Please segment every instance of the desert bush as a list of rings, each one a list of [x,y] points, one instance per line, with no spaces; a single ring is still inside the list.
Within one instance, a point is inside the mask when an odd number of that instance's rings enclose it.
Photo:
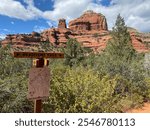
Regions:
[[[3,80],[0,79],[0,112],[32,112],[33,108],[33,107],[32,103],[29,102],[26,97],[27,93],[27,77],[24,75],[20,73],[21,74],[17,73],[19,74],[14,74],[9,77],[7,77]]]
[[[0,112],[31,112],[31,105],[28,104],[31,104],[27,101],[26,97],[27,89],[27,76],[28,70],[31,65],[30,60],[17,59],[13,58],[12,54],[11,53],[11,48],[8,46],[7,46],[3,48],[0,48],[0,58],[1,56],[0,65]]]
[[[122,112],[125,110],[142,102],[143,100],[142,96],[140,96],[135,86],[131,87],[132,83],[120,76],[111,77],[108,75],[103,76],[103,78],[100,78],[98,73],[96,73],[92,69],[88,69],[88,70],[82,67],[70,68],[66,67],[65,70],[63,66],[60,66],[55,68],[51,71],[52,77],[50,89],[50,96],[48,100],[44,102],[44,112]]]
[[[145,80],[145,78],[142,67],[140,66],[142,62],[138,64],[134,61],[130,66],[129,73],[125,76],[124,74],[116,72],[112,75],[108,70],[107,62],[101,56],[97,55],[97,56],[93,55],[94,59],[91,60],[92,64],[89,66],[75,66],[71,67],[63,65],[63,60],[51,60],[50,69],[51,73],[50,94],[48,100],[44,102],[43,108],[43,112],[123,112],[134,106],[141,104],[145,99],[149,100],[149,79]],[[0,112],[33,112],[33,102],[29,102],[26,98],[27,93],[28,71],[31,66],[30,60],[22,60],[14,59],[7,50],[0,54],[2,54],[3,59],[0,64],[4,66],[0,70],[1,73],[0,78]],[[102,64],[99,67],[99,63],[104,63]],[[139,59],[136,60],[139,61]]]
[[[150,99],[150,78],[148,76],[145,80],[146,83],[148,87],[147,93],[149,94],[147,94],[148,98],[148,102]]]
[[[7,46],[3,48],[0,48],[0,78],[2,79],[8,76],[11,76],[12,74],[20,72],[20,71],[23,72],[30,68],[32,63],[31,59],[17,59],[13,57],[11,47],[9,46]]]

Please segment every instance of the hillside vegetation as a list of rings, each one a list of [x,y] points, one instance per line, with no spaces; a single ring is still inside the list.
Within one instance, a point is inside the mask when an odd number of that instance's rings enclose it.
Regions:
[[[114,26],[111,34],[112,36],[112,40],[108,42],[107,46],[104,52],[98,54],[94,54],[90,49],[84,48],[78,43],[76,39],[69,39],[64,49],[56,49],[65,53],[65,59],[50,59],[50,64],[49,66],[51,75],[50,84],[50,95],[48,99],[43,102],[43,107],[42,112],[125,112],[131,108],[141,105],[142,103],[150,100],[150,67],[144,67],[144,54],[138,54],[133,48],[131,43],[131,39],[126,26],[122,17],[118,15],[115,26]],[[33,102],[27,100],[28,74],[30,69],[32,65],[32,59],[15,59],[11,54],[12,49],[10,45],[4,47],[0,47],[0,112],[33,112]],[[45,43],[41,43],[41,48],[47,51],[53,49]]]

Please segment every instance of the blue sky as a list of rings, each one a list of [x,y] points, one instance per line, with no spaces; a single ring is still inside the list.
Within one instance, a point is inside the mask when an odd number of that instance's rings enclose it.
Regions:
[[[39,32],[52,26],[57,26],[57,22],[59,18],[65,18],[67,21],[67,23],[71,20],[80,16],[84,11],[89,10],[94,10],[95,12],[102,13],[106,16],[109,28],[110,29],[111,29],[115,22],[116,17],[119,12],[125,19],[126,24],[129,26],[136,28],[141,31],[148,32],[150,32],[150,14],[149,16],[150,8],[150,0],[95,0],[0,0],[0,36],[1,38],[5,37],[6,34],[23,33],[30,33],[33,31],[37,31]]]
[[[12,16],[11,17],[6,15],[0,14],[0,32],[1,34],[16,33],[31,33],[33,31],[39,31],[44,29],[49,28],[48,19],[44,18],[29,19],[25,20],[19,19]],[[50,0],[34,0],[34,6],[42,11],[51,10],[53,9],[53,6],[54,2]],[[28,5],[28,4],[22,0],[16,0],[16,1],[21,3],[26,9]]]

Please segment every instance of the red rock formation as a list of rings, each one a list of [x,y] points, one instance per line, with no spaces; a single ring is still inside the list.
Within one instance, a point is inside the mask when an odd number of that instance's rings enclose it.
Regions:
[[[111,38],[110,33],[107,28],[107,24],[105,16],[101,14],[96,13],[92,11],[88,11],[83,14],[83,15],[76,19],[69,22],[69,28],[66,27],[66,24],[65,19],[60,19],[58,24],[58,28],[52,28],[45,30],[41,33],[32,32],[32,34],[22,34],[8,35],[2,42],[3,46],[5,44],[11,43],[16,47],[30,47],[34,46],[39,45],[40,42],[50,42],[52,46],[53,45],[61,46],[65,46],[65,44],[69,38],[74,38],[76,39],[86,47],[92,48],[95,52],[99,52],[102,50],[104,50],[109,39]],[[139,52],[144,52],[149,51],[147,47],[142,43],[146,42],[150,42],[150,35],[144,34],[142,33],[137,35],[137,30],[131,28],[129,29],[131,36],[133,47]]]
[[[94,30],[100,31],[103,30],[108,30],[107,25],[106,19],[104,15],[95,13],[96,12],[90,11],[88,11],[83,14],[83,15],[78,18],[74,20],[69,22],[69,28],[74,31],[85,30],[91,31]]]
[[[19,47],[27,46],[31,46],[37,44],[39,44],[41,41],[41,37],[39,33],[33,32],[30,34],[15,34],[7,35],[6,37],[2,42],[3,45],[8,44],[12,44],[14,46],[21,46]]]
[[[141,38],[143,37],[140,37],[135,34],[137,32],[130,32],[132,43],[132,44],[136,51],[141,52],[147,52],[148,50],[148,49],[144,43],[143,39]]]
[[[76,39],[86,47],[93,48],[93,50],[97,50],[98,51],[104,49],[106,46],[106,42],[110,39],[109,32],[107,29],[107,24],[106,19],[102,14],[98,14],[92,11],[87,11],[80,17],[74,20],[69,23],[69,28],[66,28],[65,20],[63,19],[59,20],[58,28],[54,28],[50,29],[44,31],[41,35],[43,37],[43,41],[47,39],[50,40],[48,41],[54,45],[65,45],[65,44],[69,38],[74,38]]]
[[[59,19],[58,28],[66,28],[66,20],[64,19]]]

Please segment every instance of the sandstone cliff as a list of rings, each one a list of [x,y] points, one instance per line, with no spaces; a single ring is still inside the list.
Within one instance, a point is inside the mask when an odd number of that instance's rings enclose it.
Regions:
[[[15,47],[19,47],[26,48],[26,47],[30,48],[38,46],[40,42],[50,42],[51,45],[55,46],[59,46],[63,47],[69,38],[76,38],[83,46],[91,48],[96,52],[99,52],[105,49],[107,43],[109,39],[111,39],[110,33],[107,26],[107,22],[105,16],[99,13],[96,13],[92,11],[86,11],[85,13],[78,18],[73,20],[69,22],[69,26],[68,29],[66,23],[65,19],[60,19],[58,23],[58,28],[50,28],[46,30],[45,30],[41,33],[32,32],[32,34],[21,34],[7,35],[7,36],[2,42],[3,45],[10,43]],[[147,48],[149,47],[145,46],[150,44],[150,34],[142,33],[140,33],[136,30],[132,28],[129,28],[129,33],[130,31],[133,47],[139,52],[145,52],[150,50]]]
[[[83,15],[76,19],[69,22],[69,28],[74,31],[77,31],[82,30],[80,31],[86,30],[90,31],[94,30],[98,31],[105,30],[107,31],[108,30],[107,25],[106,19],[105,16],[99,13],[99,14],[92,11],[88,11],[83,14]]]

